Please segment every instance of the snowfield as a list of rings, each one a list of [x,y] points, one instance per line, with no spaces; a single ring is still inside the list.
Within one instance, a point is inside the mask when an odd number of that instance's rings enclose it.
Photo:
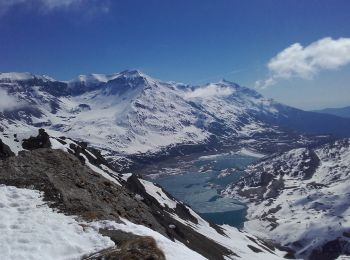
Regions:
[[[34,190],[24,189],[20,189],[15,187],[0,185],[0,245],[1,259],[12,260],[27,259],[31,259],[35,260],[40,259],[79,259],[84,255],[115,245],[111,238],[100,235],[96,229],[84,225],[73,217],[59,213],[48,207],[43,201],[40,192]]]

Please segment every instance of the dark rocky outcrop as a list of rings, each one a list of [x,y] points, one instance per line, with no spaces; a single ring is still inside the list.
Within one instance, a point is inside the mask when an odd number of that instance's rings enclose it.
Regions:
[[[164,260],[166,259],[164,254],[158,247],[155,240],[151,237],[147,236],[138,236],[130,233],[126,233],[121,231],[113,231],[108,233],[104,233],[112,238],[111,239],[118,245],[115,247],[109,248],[84,258],[86,260],[142,260]]]
[[[7,158],[11,156],[14,156],[15,155],[7,145],[3,143],[1,139],[0,140],[0,160],[3,159]]]
[[[28,139],[24,139],[22,145],[23,148],[27,150],[33,150],[41,148],[50,148],[51,146],[50,138],[48,134],[46,133],[44,129],[39,129],[39,132],[37,137],[31,137]]]
[[[97,219],[105,219],[118,221],[119,217],[123,217],[137,224],[141,224],[151,228],[165,235],[165,230],[156,220],[153,216],[150,209],[143,203],[134,198],[134,194],[106,179],[85,166],[74,156],[60,150],[41,149],[20,152],[18,156],[9,158],[0,162],[0,184],[12,185],[17,187],[35,189],[44,192],[44,199],[49,202],[52,206],[72,215],[78,215],[88,220]]]
[[[350,254],[349,242],[347,239],[341,238],[337,238],[324,244],[322,247],[317,250],[314,250],[309,257],[310,260],[329,260],[336,259],[341,255],[345,255],[349,256]]]

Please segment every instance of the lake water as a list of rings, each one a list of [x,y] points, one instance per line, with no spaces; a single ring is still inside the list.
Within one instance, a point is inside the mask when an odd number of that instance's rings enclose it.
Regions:
[[[244,168],[258,159],[254,157],[240,154],[228,153],[216,155],[204,156],[186,162],[186,167],[181,167],[182,163],[179,161],[180,168],[172,169],[167,168],[166,171],[176,173],[176,175],[160,176],[152,180],[161,185],[168,192],[178,199],[183,201],[188,204],[204,218],[216,224],[228,224],[237,227],[242,227],[245,220],[246,212],[246,206],[235,199],[220,196],[220,191],[225,188],[228,184],[236,182],[242,176]]]

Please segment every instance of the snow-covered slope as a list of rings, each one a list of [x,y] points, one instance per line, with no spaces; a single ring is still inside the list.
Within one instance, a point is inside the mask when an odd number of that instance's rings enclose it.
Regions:
[[[40,192],[29,189],[21,189],[10,186],[0,185],[0,215],[1,219],[0,230],[0,243],[1,259],[13,260],[22,259],[79,259],[85,255],[93,253],[102,249],[114,246],[113,241],[108,237],[102,236],[97,230],[86,225],[83,227],[85,223],[77,221],[74,217],[65,215],[57,212],[50,208],[42,199]]]
[[[106,156],[115,159],[116,155],[124,156],[137,154],[168,153],[176,147],[198,145],[221,146],[241,143],[242,146],[253,146],[258,150],[281,150],[310,142],[306,137],[287,130],[276,122],[271,123],[272,119],[289,116],[287,107],[263,97],[253,90],[225,81],[196,87],[164,82],[150,77],[138,71],[124,71],[113,75],[94,74],[81,76],[68,82],[57,81],[46,76],[39,76],[28,73],[2,73],[0,77],[0,93],[7,104],[0,107],[0,128],[2,135],[36,132],[36,128],[44,127],[51,133],[61,134],[79,140],[87,140],[94,146],[102,150]]]
[[[292,248],[296,251],[298,256],[308,257],[312,259],[334,259],[341,254],[350,254],[350,233],[350,193],[349,189],[350,179],[350,139],[345,139],[313,149],[300,148],[275,156],[267,158],[248,169],[247,174],[239,183],[228,187],[224,193],[230,196],[240,196],[248,202],[248,220],[245,224],[245,230],[263,238],[272,239]]]

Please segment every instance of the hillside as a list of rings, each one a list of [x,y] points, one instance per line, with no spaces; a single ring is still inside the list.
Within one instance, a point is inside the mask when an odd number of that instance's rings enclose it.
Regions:
[[[350,106],[346,106],[348,107],[336,108],[327,108],[319,110],[315,110],[312,112],[316,112],[318,113],[334,115],[340,117],[346,118],[350,118]]]

